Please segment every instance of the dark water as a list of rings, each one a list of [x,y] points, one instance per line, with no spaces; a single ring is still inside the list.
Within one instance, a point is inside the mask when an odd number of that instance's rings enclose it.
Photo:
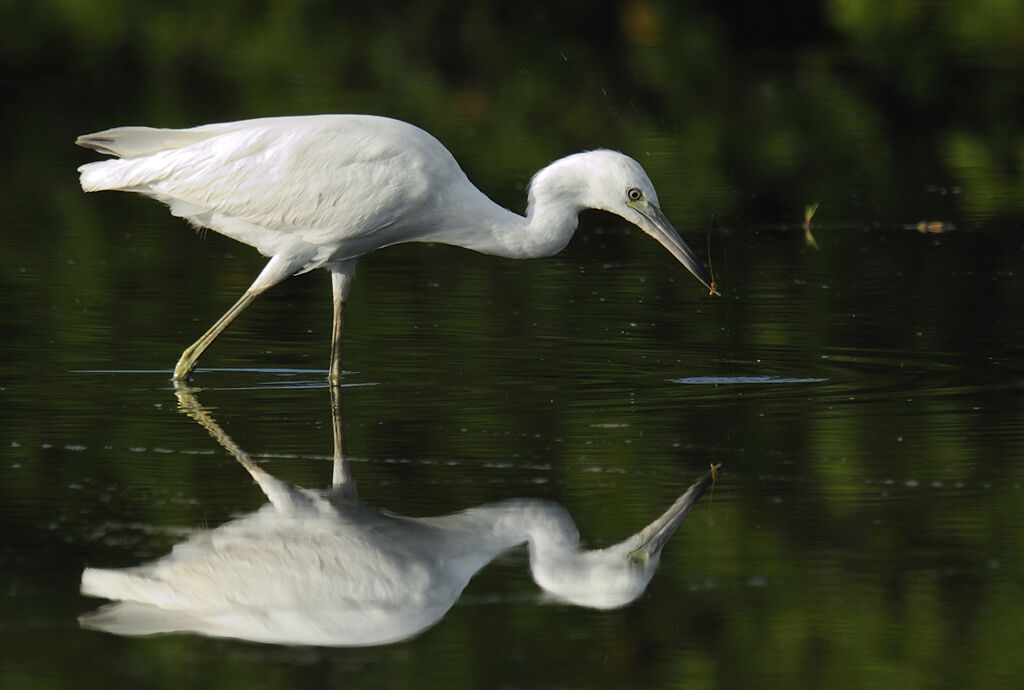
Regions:
[[[545,14],[539,34],[496,47],[487,41],[509,18],[486,10],[458,20],[451,44],[435,52],[395,37],[443,20],[402,14],[400,21],[262,13],[188,34],[189,13],[122,17],[97,35],[84,17],[33,18],[43,38],[7,42],[3,73],[24,110],[3,106],[9,132],[0,325],[2,583],[0,687],[298,687],[1017,687],[1024,676],[1024,403],[1024,237],[1022,230],[1020,55],[1003,38],[1022,19],[1011,8],[982,13],[973,35],[955,9],[922,4],[897,36],[882,36],[834,3],[750,44],[750,24],[735,17],[635,3],[613,8],[595,37],[574,31],[559,13]],[[569,249],[551,260],[509,261],[440,246],[397,246],[362,259],[346,322],[345,384],[339,398],[348,466],[365,504],[409,516],[439,515],[510,498],[544,499],[565,507],[590,548],[616,544],[649,523],[713,463],[723,464],[717,482],[672,538],[644,595],[610,612],[550,601],[531,578],[526,548],[512,549],[481,569],[440,622],[403,643],[363,648],[269,645],[184,634],[124,637],[79,628],[77,617],[103,603],[77,593],[83,567],[127,567],[160,557],[191,534],[257,510],[266,500],[238,462],[180,407],[168,377],[180,351],[234,301],[263,264],[254,251],[211,233],[201,239],[155,203],[125,195],[81,195],[72,170],[91,156],[70,146],[74,135],[119,123],[182,125],[268,113],[365,110],[412,119],[441,136],[486,193],[518,210],[532,170],[567,151],[609,144],[629,152],[647,166],[666,212],[699,255],[710,255],[723,297],[712,298],[655,243],[614,217],[587,212]],[[231,438],[277,478],[310,489],[330,486],[333,451],[331,395],[325,383],[331,317],[329,278],[319,273],[290,280],[259,299],[200,362],[194,396]],[[275,50],[245,52],[233,43],[264,25],[280,32]],[[804,238],[804,206],[816,202],[813,248]],[[348,38],[336,52],[316,30]]]

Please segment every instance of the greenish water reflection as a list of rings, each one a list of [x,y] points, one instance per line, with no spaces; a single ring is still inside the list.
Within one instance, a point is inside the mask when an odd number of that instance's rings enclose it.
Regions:
[[[101,2],[0,4],[0,71],[7,94],[0,118],[5,128],[0,330],[0,477],[2,590],[0,686],[293,687],[334,684],[374,687],[666,687],[1014,687],[1024,674],[1022,629],[1024,437],[1021,397],[1024,287],[1020,228],[1024,142],[1020,3],[861,3],[833,0],[735,12],[697,4],[433,5],[345,8],[305,2],[218,6]],[[619,147],[645,164],[667,214],[702,255],[706,233],[723,298],[708,298],[655,244],[608,216],[588,213],[567,252],[547,261],[504,261],[445,247],[397,246],[362,260],[347,326],[344,407],[348,448],[366,501],[408,515],[434,515],[520,495],[561,503],[594,544],[612,544],[655,515],[712,461],[725,465],[715,492],[668,546],[657,576],[642,599],[615,613],[538,604],[522,551],[483,568],[441,624],[406,644],[359,650],[269,647],[180,636],[127,640],[77,629],[76,617],[92,605],[76,593],[83,565],[125,566],[160,556],[193,528],[220,525],[260,503],[237,464],[176,410],[168,378],[179,351],[232,302],[263,264],[254,252],[211,234],[201,240],[157,205],[125,195],[85,196],[76,188],[74,135],[118,124],[186,125],[261,115],[331,111],[379,113],[409,119],[440,137],[485,193],[520,211],[531,172],[562,154],[599,146]],[[331,456],[325,365],[331,315],[326,274],[292,279],[259,300],[203,361],[204,399],[230,434],[290,483],[318,486]],[[804,242],[804,207],[816,201],[815,250]],[[953,233],[919,233],[920,221],[953,225]]]

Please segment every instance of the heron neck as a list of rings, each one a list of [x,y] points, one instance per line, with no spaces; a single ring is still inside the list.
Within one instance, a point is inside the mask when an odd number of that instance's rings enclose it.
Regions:
[[[447,216],[427,239],[463,247],[483,253],[511,258],[536,258],[554,255],[563,249],[573,236],[578,223],[579,205],[553,202],[544,196],[538,197],[531,185],[529,206],[526,217],[500,206],[474,187],[473,197],[461,199],[458,218]]]
[[[567,511],[558,504],[532,499],[511,499],[470,508],[452,515],[434,518],[418,518],[417,521],[437,527],[450,541],[452,552],[462,551],[477,554],[485,561],[510,548],[528,542],[532,551],[539,544],[544,548],[557,548],[560,544],[570,551],[578,542],[578,533]]]

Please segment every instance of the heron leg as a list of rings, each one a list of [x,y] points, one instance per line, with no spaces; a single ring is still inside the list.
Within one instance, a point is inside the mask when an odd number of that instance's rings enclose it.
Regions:
[[[249,303],[253,301],[260,293],[247,290],[237,302],[222,316],[194,343],[184,350],[174,370],[173,381],[180,382],[187,380],[194,369],[200,356],[227,327]]]
[[[226,450],[243,466],[274,506],[283,511],[288,511],[298,505],[308,504],[308,498],[300,491],[275,477],[257,465],[250,455],[235,442],[217,423],[208,409],[202,406],[195,397],[192,389],[178,388],[175,392],[178,402],[179,410],[197,422]]]
[[[329,383],[332,388],[340,385],[342,372],[341,364],[343,323],[343,313],[355,271],[355,260],[331,266],[333,301],[333,319],[331,357],[329,372]]]
[[[196,366],[198,359],[217,338],[253,300],[268,289],[291,275],[295,272],[296,260],[275,256],[266,265],[254,282],[230,309],[223,315],[197,340],[184,351],[174,369],[173,380],[178,383],[186,381]]]
[[[336,386],[331,386],[331,407],[334,448],[332,480],[332,487],[336,493],[340,493],[351,499],[356,499],[355,486],[344,455],[343,429],[340,396],[340,388]]]

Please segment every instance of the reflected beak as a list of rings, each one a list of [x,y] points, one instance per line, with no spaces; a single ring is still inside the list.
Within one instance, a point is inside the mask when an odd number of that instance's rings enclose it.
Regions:
[[[717,472],[720,465],[715,465],[704,476],[688,488],[663,515],[646,527],[639,535],[639,544],[628,555],[631,562],[638,564],[645,564],[652,558],[657,557],[668,540],[682,521],[705,492],[714,482],[717,477]]]
[[[693,251],[689,248],[658,207],[645,199],[628,205],[641,215],[640,228],[655,239],[664,247],[714,295],[720,295],[710,273],[699,260]]]

